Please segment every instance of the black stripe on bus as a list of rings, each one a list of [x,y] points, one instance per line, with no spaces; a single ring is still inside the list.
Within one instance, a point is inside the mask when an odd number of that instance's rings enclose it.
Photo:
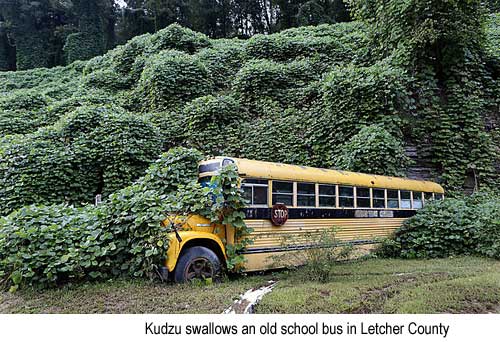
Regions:
[[[312,208],[288,208],[289,214],[289,219],[294,219],[333,218],[408,218],[414,216],[417,210],[395,210],[373,209],[334,209]],[[246,219],[271,219],[271,208],[244,208]],[[366,211],[367,216],[360,215],[363,211]],[[392,216],[386,215],[390,212]]]
[[[349,245],[360,245],[380,243],[375,240],[353,240],[351,241],[341,242],[331,245],[320,245],[316,244],[300,245],[285,246],[273,247],[253,248],[249,248],[239,253],[242,254],[250,254],[271,253],[280,252],[295,251],[311,249],[318,248],[329,248],[342,246]]]

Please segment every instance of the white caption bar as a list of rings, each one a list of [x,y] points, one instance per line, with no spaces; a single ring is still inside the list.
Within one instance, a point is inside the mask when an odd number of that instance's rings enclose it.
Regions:
[[[500,331],[500,315],[0,315],[0,335],[4,341],[17,340],[28,341],[32,340],[57,342],[58,341],[169,341],[225,341],[271,341],[283,337],[289,342],[313,338],[315,342],[322,341],[459,341],[467,339],[474,341],[497,339]]]

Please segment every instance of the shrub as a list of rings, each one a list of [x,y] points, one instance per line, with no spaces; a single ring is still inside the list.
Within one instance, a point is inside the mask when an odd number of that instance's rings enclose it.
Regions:
[[[155,125],[159,129],[163,145],[163,150],[167,150],[173,147],[180,146],[184,144],[187,138],[186,133],[187,128],[186,119],[182,112],[174,110],[170,111],[155,112],[145,115],[145,118]]]
[[[467,198],[455,199],[446,199],[442,201],[435,201],[427,205],[411,218],[405,221],[402,227],[395,232],[394,238],[385,245],[383,252],[407,258],[438,257],[467,254],[478,254],[496,258],[500,257],[500,232],[498,220],[500,216],[500,202],[495,195],[478,195]]]
[[[15,290],[19,286],[33,286],[44,287],[66,281],[78,280],[86,276],[93,276],[98,277],[109,265],[109,260],[105,257],[109,251],[116,248],[110,238],[100,230],[97,215],[91,208],[79,209],[63,205],[43,206],[32,205],[21,209],[6,217],[0,218],[0,278],[11,285],[11,290]]]
[[[500,200],[497,194],[479,194],[469,200],[469,206],[473,208],[472,211],[476,218],[477,234],[476,232],[477,242],[476,253],[489,257],[500,259]]]
[[[136,277],[143,276],[151,276],[164,257],[168,242],[165,236],[169,229],[160,225],[167,212],[173,209],[197,210],[200,203],[208,201],[208,195],[197,184],[192,186],[191,200],[179,201],[178,189],[186,189],[186,185],[196,181],[197,164],[202,156],[196,151],[184,149],[175,149],[163,155],[148,170],[145,176],[133,184],[110,196],[102,205],[97,207],[89,206],[80,209],[63,205],[39,206],[31,206],[19,209],[8,216],[0,219],[0,277],[15,289],[19,286],[34,286],[45,287],[72,281],[87,279],[103,279],[123,275]]]
[[[338,146],[345,143],[363,127],[375,123],[381,124],[389,133],[397,137],[401,135],[402,118],[407,108],[409,101],[405,88],[406,79],[402,71],[384,63],[378,63],[369,67],[359,67],[350,65],[346,67],[336,67],[324,78],[319,87],[319,100],[314,109],[315,115],[311,117],[308,126],[307,140],[312,147],[315,163],[325,166],[332,166],[334,158],[338,151]]]
[[[136,66],[137,61],[144,59],[145,51],[146,47],[150,44],[150,33],[133,38],[124,45],[119,46],[102,56],[91,59],[87,64],[84,70],[83,86],[86,88],[101,88],[108,91],[115,92],[124,89],[129,89],[138,81],[143,67],[143,62],[140,67]]]
[[[289,61],[301,57],[312,57],[318,55],[324,55],[330,63],[345,63],[348,61],[352,63],[362,62],[366,53],[362,48],[366,46],[368,41],[364,26],[359,23],[343,23],[335,25],[322,25],[311,27],[292,28],[281,32],[269,35],[256,35],[250,38],[245,45],[245,50],[250,58],[263,59],[270,59],[276,61]]]
[[[172,24],[152,35],[150,39],[150,44],[147,50],[150,53],[157,53],[161,51],[173,49],[186,52],[191,54],[202,48],[209,47],[211,43],[209,39],[204,34],[193,31],[176,24]]]
[[[277,161],[302,165],[311,165],[309,150],[304,138],[308,113],[303,113],[294,109],[287,109],[283,111],[280,107],[271,103],[261,117],[255,120],[246,122],[240,128],[242,137],[239,142],[235,142],[234,146],[239,148],[237,154],[247,158],[270,161]]]
[[[222,155],[232,147],[227,145],[232,136],[238,135],[240,124],[245,121],[247,114],[240,106],[239,102],[230,96],[213,96],[209,95],[198,98],[187,104],[183,110],[183,114],[186,119],[186,141],[192,146],[211,155]],[[220,139],[223,135],[224,139]]]
[[[112,50],[113,54],[113,68],[122,75],[126,75],[131,72],[133,66],[137,58],[143,55],[147,47],[151,41],[151,34],[146,34],[144,35],[134,37],[128,41],[125,45],[118,47]]]
[[[197,59],[187,54],[175,51],[165,51],[149,58],[146,63],[138,85],[137,94],[142,100],[146,107],[153,110],[159,110],[170,109],[192,99],[205,94],[209,92],[213,86],[209,80],[208,73],[204,65],[200,63]]]
[[[297,96],[310,83],[319,77],[310,60],[300,60],[287,63],[278,63],[265,60],[253,60],[246,63],[240,70],[236,76],[232,87],[237,97],[252,110],[253,113],[258,114],[267,105],[259,105],[259,102],[275,101],[284,106],[288,106],[293,103]]]
[[[246,52],[248,56],[257,59],[269,59],[277,61],[283,61],[292,60],[298,57],[310,57],[319,53],[324,54],[335,55],[337,61],[345,61],[350,51],[346,49],[334,38],[326,36],[322,37],[309,37],[303,36],[287,37],[279,33],[271,35],[256,35],[249,39],[246,45]]]
[[[196,55],[199,61],[203,63],[207,70],[209,77],[216,87],[220,89],[228,88],[246,59],[246,57],[242,42],[234,39],[232,40],[224,40],[223,42],[219,42],[217,46],[200,50]]]
[[[12,92],[7,96],[0,98],[0,110],[35,110],[43,107],[47,105],[50,100],[48,97],[41,95],[38,91],[33,91],[17,90],[19,91]]]
[[[392,135],[380,125],[373,125],[364,127],[348,141],[339,147],[339,151],[334,161],[335,168],[353,171],[392,176],[405,176],[405,172],[411,161],[406,155],[402,141]]]
[[[161,141],[158,130],[143,118],[128,113],[119,107],[111,106],[83,106],[63,118],[53,126],[40,130],[35,133],[17,137],[0,142],[0,197],[4,199],[0,204],[0,213],[5,214],[24,205],[35,203],[58,203],[62,202],[77,203],[91,201],[96,194],[108,194],[122,187],[141,175],[148,165],[161,152]]]
[[[297,268],[297,265],[302,265],[298,271],[299,276],[303,281],[307,282],[311,281],[316,282],[326,282],[331,281],[334,274],[335,264],[341,261],[348,259],[353,250],[353,246],[348,244],[341,244],[336,237],[339,228],[334,227],[314,232],[306,232],[299,237],[288,234],[284,234],[281,244],[285,249],[298,244],[309,247],[299,251],[288,253],[272,259],[275,267],[286,267]]]
[[[53,124],[66,114],[71,112],[81,106],[95,104],[113,104],[115,101],[111,96],[100,93],[92,92],[85,95],[76,95],[60,101],[54,101],[47,105],[40,108],[36,108],[32,110],[9,110],[0,112],[0,135],[13,134],[25,134],[34,132],[41,127],[48,126]]]
[[[44,68],[31,69],[27,71],[5,72],[0,73],[0,92],[5,92],[18,89],[26,89],[24,90],[35,88],[44,89],[59,84],[73,81],[81,75],[86,62],[76,62],[64,67],[55,67],[50,69]]]
[[[97,88],[105,90],[112,93],[115,93],[123,89],[126,89],[130,87],[130,81],[128,77],[120,74],[110,69],[99,69],[83,77],[82,82],[82,86],[87,89]]]

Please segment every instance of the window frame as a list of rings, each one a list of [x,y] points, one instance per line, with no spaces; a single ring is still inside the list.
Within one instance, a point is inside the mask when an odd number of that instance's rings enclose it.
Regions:
[[[387,189],[383,188],[370,188],[372,189],[371,194],[372,192],[372,208],[375,209],[387,209]],[[383,199],[384,201],[384,206],[382,207],[375,207],[374,202],[375,204],[375,200],[380,200]],[[383,195],[384,197],[383,198],[377,197],[375,197],[374,193],[375,191],[373,190],[379,190],[383,191],[384,195]]]
[[[339,185],[337,189],[338,191],[338,197],[337,208],[356,208],[356,190],[355,192],[356,187],[355,186],[343,185]],[[353,202],[353,205],[351,206],[341,206],[340,203],[341,198],[351,198]],[[352,196],[341,196],[340,192],[340,188],[351,188],[352,190]]]
[[[386,201],[386,209],[393,210],[401,210],[401,203],[400,190],[398,189],[385,189]],[[398,202],[397,207],[389,207],[389,199],[393,200],[396,199],[397,199]],[[389,191],[394,191],[397,193],[397,197],[393,197],[389,198],[388,195],[389,195]]]
[[[305,182],[294,182],[294,207],[303,208],[316,208],[316,200],[318,196],[318,189],[317,184],[319,183]],[[314,189],[314,194],[299,194],[298,192],[299,184],[304,184],[313,185]],[[303,196],[310,197],[314,198],[314,205],[312,206],[308,206],[298,205],[298,198],[299,196]]]
[[[243,189],[243,187],[250,187],[252,192],[251,193],[251,203],[248,204],[248,207],[255,208],[268,208],[269,206],[269,181],[266,179],[253,178],[249,178],[247,179],[252,179],[261,180],[266,183],[259,184],[257,183],[245,183],[245,178],[242,178],[240,182],[240,188]],[[254,204],[254,187],[265,188],[267,189],[266,199],[266,203],[264,204]]]
[[[400,207],[399,209],[404,210],[412,210],[413,208],[413,200],[412,191],[410,190],[399,190],[399,194],[400,200],[399,199]],[[402,193],[404,192],[409,192],[410,196],[409,199],[404,199],[404,201],[409,201],[409,208],[405,208],[402,206],[403,200]]]
[[[370,187],[357,187],[356,185],[355,190],[355,204],[354,208],[366,209],[370,209],[373,208],[373,203],[372,188]],[[358,198],[364,199],[368,199],[369,204],[368,205],[367,207],[365,206],[360,207],[358,204]],[[368,189],[368,197],[364,196],[359,196],[358,191],[360,188],[364,189]]]
[[[271,207],[278,203],[274,203],[274,195],[283,195],[290,196],[291,194],[292,203],[291,205],[285,204],[283,204],[292,207],[297,207],[296,196],[297,189],[296,184],[297,183],[293,181],[281,180],[273,180],[275,179],[271,180],[272,185],[271,190]],[[275,190],[275,184],[276,182],[283,183],[291,183],[292,187],[292,192],[290,193],[276,193]]]
[[[412,209],[418,210],[423,208],[424,204],[424,200],[423,196],[424,196],[422,191],[412,191]],[[414,196],[417,194],[420,194],[420,207],[416,208],[414,203],[416,197],[418,200],[418,196]]]
[[[281,195],[288,196],[291,200],[291,204],[284,204],[292,208],[342,209],[359,209],[392,210],[417,210],[422,208],[431,200],[435,200],[437,196],[445,197],[440,193],[400,189],[350,185],[327,183],[273,179],[249,178],[268,182],[265,184],[245,183],[247,187],[251,186],[252,192],[252,203],[248,206],[256,208],[270,208],[274,205],[273,202],[275,195]],[[267,188],[267,204],[253,204],[255,187]],[[361,199],[369,199],[370,203],[370,207],[362,207],[358,206],[358,189],[369,189],[369,197],[365,196],[359,197]],[[276,192],[276,183],[286,183],[291,185],[291,192]],[[309,197],[311,201],[314,197],[314,205],[309,206],[299,205],[298,202],[300,196]],[[310,193],[299,194],[298,190],[301,184],[306,184],[311,186]],[[321,206],[321,198],[333,198],[334,206]],[[334,191],[334,195],[321,194],[321,186],[332,187]],[[341,196],[340,192],[342,188],[351,189],[352,196]],[[349,199],[353,201],[351,206],[341,206],[340,201]],[[384,207],[375,207],[375,200],[383,200]],[[384,197],[375,197],[375,190],[383,191]],[[390,200],[397,200],[397,207],[389,207]],[[423,206],[420,208],[415,208],[415,203],[419,198]],[[397,192],[397,197],[388,197],[390,191]],[[403,199],[403,193],[409,193],[409,198]],[[404,200],[409,206],[407,209],[402,206]],[[433,194],[426,199],[426,193]],[[242,178],[242,186],[244,183],[244,178]],[[311,192],[314,186],[314,194]]]
[[[317,187],[317,200],[316,204],[317,204],[316,208],[338,208],[338,184],[334,184],[316,183]],[[321,195],[320,192],[320,186],[329,186],[334,188],[335,190],[335,195]],[[325,198],[334,198],[334,206],[321,206],[320,203],[320,199],[321,197]]]

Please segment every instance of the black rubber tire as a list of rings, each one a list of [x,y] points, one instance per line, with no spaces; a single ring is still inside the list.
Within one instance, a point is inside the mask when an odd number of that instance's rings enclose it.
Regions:
[[[196,247],[191,247],[184,251],[178,261],[176,267],[174,271],[174,281],[178,283],[184,283],[189,282],[193,279],[188,279],[188,272],[190,267],[194,267],[194,262],[206,262],[207,267],[211,267],[212,271],[211,274],[212,274],[211,278],[214,280],[220,277],[220,275],[222,268],[221,262],[217,255],[213,251],[208,248],[199,246],[194,246]],[[203,279],[203,275],[199,275],[201,276],[197,279]],[[206,268],[205,271],[209,271]]]

